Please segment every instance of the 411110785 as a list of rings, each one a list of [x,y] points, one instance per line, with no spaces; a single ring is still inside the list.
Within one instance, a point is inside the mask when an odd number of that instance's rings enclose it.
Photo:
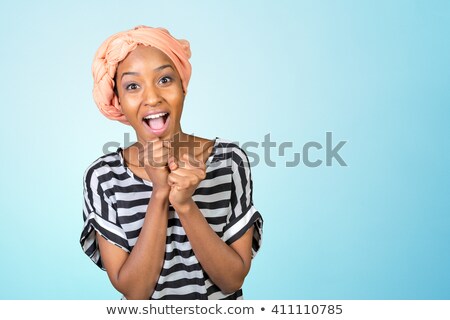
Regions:
[[[274,305],[271,312],[275,314],[301,314],[305,315],[316,314],[333,314],[338,315],[343,313],[342,305],[314,305],[316,304],[310,305],[304,304],[292,305],[290,304],[286,305],[280,304],[278,305]]]

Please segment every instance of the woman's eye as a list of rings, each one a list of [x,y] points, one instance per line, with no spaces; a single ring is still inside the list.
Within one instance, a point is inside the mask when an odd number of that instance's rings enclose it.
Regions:
[[[162,84],[167,84],[173,80],[169,77],[167,76],[164,77],[163,77],[158,81]]]
[[[136,83],[132,83],[126,86],[126,90],[135,90],[139,88],[139,87]]]

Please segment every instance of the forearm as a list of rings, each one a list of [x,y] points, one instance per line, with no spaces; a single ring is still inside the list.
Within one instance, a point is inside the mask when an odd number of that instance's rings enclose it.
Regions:
[[[127,299],[148,299],[151,295],[154,289],[160,273],[163,263],[166,241],[166,234],[168,218],[168,201],[167,196],[160,193],[154,192],[149,202],[144,223],[136,243],[132,251],[120,269],[117,275],[117,289],[124,294]]]
[[[194,252],[201,265],[211,279],[223,292],[230,293],[240,289],[249,270],[249,263],[251,262],[246,263],[237,252],[223,241],[214,231],[210,226],[193,200],[179,208],[175,207],[180,219],[182,225],[188,237]]]

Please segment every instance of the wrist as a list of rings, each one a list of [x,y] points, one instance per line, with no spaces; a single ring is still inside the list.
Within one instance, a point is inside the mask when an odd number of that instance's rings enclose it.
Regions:
[[[151,198],[155,198],[161,200],[168,200],[169,198],[170,190],[170,186],[169,188],[157,187],[153,187]]]
[[[191,213],[193,209],[196,208],[196,205],[193,199],[191,198],[186,201],[182,203],[171,203],[176,212],[180,215],[188,214],[190,211]]]

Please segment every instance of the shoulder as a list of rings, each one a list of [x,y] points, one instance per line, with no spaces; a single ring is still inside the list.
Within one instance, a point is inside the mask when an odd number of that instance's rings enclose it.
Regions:
[[[122,159],[120,153],[121,149],[120,148],[116,151],[99,157],[89,165],[86,169],[84,173],[84,181],[87,182],[92,181],[93,178],[98,180],[98,177],[115,171],[122,166]]]
[[[217,138],[216,143],[217,153],[221,153],[219,154],[225,153],[240,159],[244,162],[246,158],[247,160],[247,155],[244,150],[240,147],[238,142],[225,139],[221,138]]]
[[[248,157],[245,151],[240,147],[238,142],[225,139],[221,138],[216,138],[215,147],[215,157],[219,160],[226,160],[231,167],[242,166],[249,167],[249,162]]]

